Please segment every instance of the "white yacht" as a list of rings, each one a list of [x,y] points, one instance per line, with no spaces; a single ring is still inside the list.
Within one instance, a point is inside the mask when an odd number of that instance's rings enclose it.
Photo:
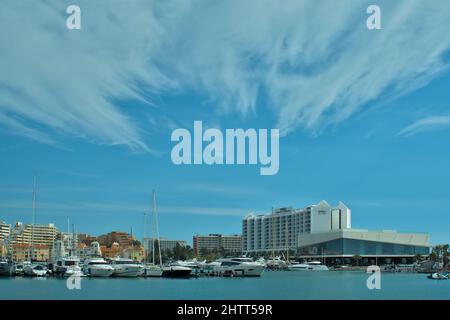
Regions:
[[[293,271],[327,271],[330,269],[325,265],[324,265],[319,261],[310,261],[312,262],[300,263],[295,263],[288,266],[288,270]]]
[[[257,260],[261,263],[264,263],[267,268],[272,269],[283,269],[287,266],[287,262],[283,260],[282,259],[280,256],[276,256],[278,257],[273,257],[267,260]]]
[[[20,276],[24,275],[24,264],[20,263],[16,263],[18,264],[15,264],[15,274],[16,276]]]
[[[113,271],[112,276],[115,277],[137,277],[142,276],[144,271],[144,267],[139,263],[131,259],[121,258],[113,258],[110,263],[113,268]]]
[[[225,258],[219,259],[215,262],[213,267],[215,272],[221,275],[238,276],[243,277],[260,276],[264,270],[264,266],[258,262],[254,262],[251,258],[241,257],[239,258]]]
[[[76,276],[83,276],[82,269],[79,265],[81,260],[77,257],[71,256],[72,257],[68,257],[62,258],[56,261],[55,265],[53,267],[53,271],[55,275],[61,275],[65,277]]]
[[[170,265],[162,268],[162,277],[177,278],[186,278],[191,276],[192,270],[191,268],[185,266],[175,265]]]
[[[36,263],[32,263],[24,265],[23,270],[25,276],[43,277],[47,276],[48,272],[48,270],[46,266],[42,264]]]
[[[93,277],[108,277],[112,275],[113,273],[114,268],[109,264],[102,258],[93,258],[86,260],[85,263],[83,270],[86,275]]]

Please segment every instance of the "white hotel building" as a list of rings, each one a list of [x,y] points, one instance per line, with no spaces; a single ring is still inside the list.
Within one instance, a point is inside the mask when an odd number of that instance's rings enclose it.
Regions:
[[[425,233],[398,233],[394,231],[373,231],[351,228],[351,211],[342,201],[336,206],[330,206],[326,201],[322,201],[318,204],[301,209],[295,209],[291,207],[275,209],[270,214],[262,215],[249,214],[242,220],[243,253],[247,254],[268,255],[274,252],[278,253],[294,252],[298,258],[313,259],[320,257],[327,258],[330,263],[338,263],[336,259],[340,259],[339,263],[344,263],[355,256],[359,256],[367,262],[378,258],[395,261],[410,261],[418,254],[425,255],[429,254],[429,235]]]
[[[331,207],[326,201],[322,201],[318,204],[301,209],[295,209],[291,207],[274,209],[272,213],[267,215],[258,215],[250,214],[243,219],[243,228],[242,232],[243,240],[243,249],[244,253],[256,253],[261,252],[276,251],[297,250],[298,242],[300,236],[307,234],[343,229],[351,228],[351,210],[341,202],[335,207]]]

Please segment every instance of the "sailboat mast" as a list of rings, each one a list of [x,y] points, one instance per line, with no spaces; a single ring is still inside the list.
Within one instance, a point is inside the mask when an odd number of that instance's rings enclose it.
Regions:
[[[142,242],[144,246],[144,263],[147,264],[147,250],[145,249],[146,245],[145,247],[146,228],[146,224],[147,220],[146,216],[147,214],[145,210],[143,214],[144,216],[144,227],[143,238],[143,242]],[[148,243],[147,244],[148,246]]]
[[[32,213],[32,219],[31,238],[31,242],[29,248],[29,256],[31,262],[32,260],[32,252],[34,248],[34,227],[35,223],[36,207],[36,190],[37,180],[36,175],[34,175],[33,182],[33,194]]]
[[[76,245],[77,245],[76,242],[76,234],[74,225],[72,222],[72,235],[71,237],[72,241],[71,239],[72,243],[71,241],[72,246],[71,255],[75,255]]]
[[[158,249],[160,266],[162,266],[161,248],[160,243],[159,235],[158,220],[156,206],[156,192],[157,191],[153,190],[153,207],[155,218],[155,226],[156,236],[158,240]]]
[[[152,227],[151,225],[152,231],[151,230],[152,239],[152,264],[155,265],[155,212],[153,194],[152,196]]]
[[[67,248],[69,252],[69,256],[71,255],[70,248],[71,247],[70,244],[70,219],[71,218],[67,217]],[[64,241],[62,243],[64,246]],[[63,238],[62,240],[64,240]]]

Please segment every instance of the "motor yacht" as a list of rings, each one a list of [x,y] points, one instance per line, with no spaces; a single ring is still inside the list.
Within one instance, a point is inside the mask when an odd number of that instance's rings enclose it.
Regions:
[[[281,257],[277,256],[278,257],[273,257],[267,260],[258,260],[260,264],[265,264],[265,266],[269,269],[283,269],[287,266],[287,262],[281,259]]]
[[[0,260],[0,276],[11,276],[15,274],[15,265],[10,262],[4,259]]]
[[[114,270],[115,269],[102,258],[92,258],[87,260],[86,259],[83,269],[84,273],[89,276],[94,277],[108,277],[112,275]]]
[[[186,278],[191,276],[192,270],[191,268],[185,266],[175,265],[170,265],[162,268],[163,272],[162,273],[162,277],[177,278]]]
[[[115,277],[138,277],[143,275],[144,271],[144,267],[139,263],[131,259],[121,258],[113,258],[110,263],[113,268],[113,271],[112,276]]]
[[[16,263],[15,266],[15,275],[18,276],[23,276],[24,274],[24,264],[20,263]]]
[[[323,264],[319,261],[310,261],[312,262],[300,263],[295,263],[288,266],[288,270],[293,271],[327,271],[330,269],[325,265],[321,265]]]
[[[48,275],[48,271],[47,267],[43,264],[37,263],[32,263],[24,265],[23,271],[25,276],[40,277],[44,277]]]
[[[75,276],[82,276],[83,274],[82,269],[79,264],[80,264],[80,259],[77,257],[66,257],[58,260],[56,262],[53,267],[53,271],[55,275],[58,275],[66,277]]]
[[[254,262],[251,258],[241,257],[239,258],[226,258],[218,259],[213,267],[215,272],[221,275],[227,275],[241,277],[254,277],[261,276],[264,270],[264,266],[258,262]]]

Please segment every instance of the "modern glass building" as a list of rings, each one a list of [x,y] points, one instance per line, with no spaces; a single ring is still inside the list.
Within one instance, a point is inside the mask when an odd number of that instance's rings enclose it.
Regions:
[[[399,233],[395,231],[386,230],[380,231],[374,231],[355,229],[345,229],[336,231],[311,234],[299,237],[297,256],[306,259],[326,259],[327,264],[337,264],[348,263],[357,256],[361,260],[363,264],[371,263],[371,260],[376,260],[380,263],[409,263],[413,261],[418,254],[423,255],[428,255],[430,250],[429,237],[428,233]]]

